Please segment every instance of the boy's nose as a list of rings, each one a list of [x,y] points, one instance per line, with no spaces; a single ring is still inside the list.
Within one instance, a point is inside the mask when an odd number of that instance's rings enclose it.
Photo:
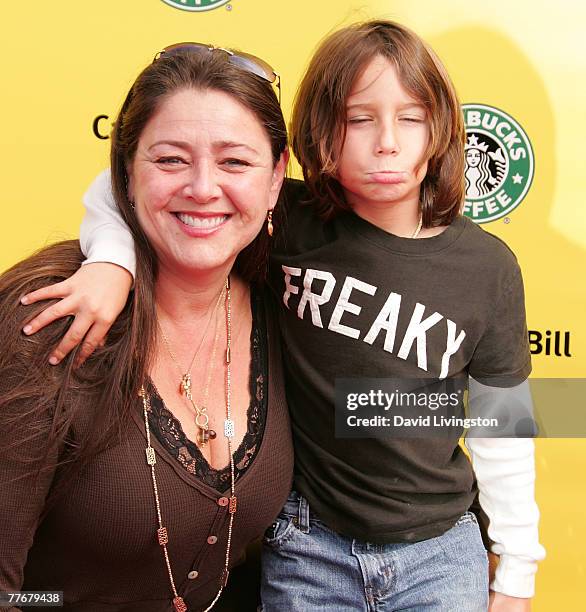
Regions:
[[[377,142],[377,154],[397,154],[400,150],[398,139],[393,125],[382,125],[379,130]]]

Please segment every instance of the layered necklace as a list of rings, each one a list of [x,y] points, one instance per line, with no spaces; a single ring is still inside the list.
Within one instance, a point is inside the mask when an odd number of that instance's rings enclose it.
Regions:
[[[183,371],[172,349],[169,341],[162,327],[159,322],[159,330],[170,356],[180,375],[179,392],[186,397],[194,412],[195,416],[194,420],[198,430],[196,441],[199,446],[205,446],[210,439],[215,439],[217,435],[215,431],[209,428],[209,416],[207,412],[207,403],[212,373],[212,365],[215,361],[218,340],[220,332],[216,315],[221,301],[225,298],[227,291],[227,284],[222,289],[206,325],[202,338],[195,352],[187,370]],[[192,393],[192,385],[191,370],[204,341],[212,319],[216,319],[216,326],[211,356],[207,364],[204,378],[205,382],[201,402],[196,405]]]
[[[231,412],[231,305],[230,278],[228,277],[216,304],[215,311],[225,295],[226,344],[225,357],[226,370],[225,381],[225,394],[226,416],[224,423],[224,435],[227,440],[227,446],[230,459],[230,472],[231,476],[230,495],[228,507],[229,517],[228,531],[224,565],[221,576],[219,589],[214,599],[204,612],[211,610],[218,600],[228,580],[231,544],[234,519],[237,508],[237,499],[235,493],[235,475],[234,460],[232,450],[232,439],[234,435],[234,425]],[[187,612],[188,608],[183,599],[177,592],[170,561],[167,545],[169,541],[169,535],[163,521],[155,469],[156,461],[155,451],[151,444],[151,439],[148,414],[150,410],[150,398],[143,384],[139,393],[142,399],[147,445],[145,450],[147,463],[150,467],[158,525],[157,532],[157,540],[162,549],[173,596],[172,602],[175,612]],[[191,397],[191,381],[190,370],[194,360],[195,356],[189,369],[182,377],[182,383],[186,397],[195,405]],[[208,435],[208,439],[212,437],[208,429],[208,419],[203,427],[197,421],[198,413],[196,409],[196,425]],[[217,344],[218,330],[213,344]],[[165,337],[166,345],[170,348],[168,342]],[[203,338],[196,353],[203,343]]]

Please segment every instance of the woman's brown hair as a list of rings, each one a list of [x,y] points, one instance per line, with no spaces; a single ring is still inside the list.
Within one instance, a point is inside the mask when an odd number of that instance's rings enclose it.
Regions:
[[[80,266],[84,258],[77,241],[65,241],[45,248],[0,275],[0,329],[3,345],[0,355],[0,463],[3,468],[0,483],[7,487],[6,481],[35,477],[34,482],[44,482],[46,478],[52,479],[56,465],[61,464],[45,508],[45,513],[75,470],[81,470],[89,459],[109,444],[115,444],[125,427],[145,369],[146,359],[133,357],[140,352],[141,341],[131,298],[110,330],[106,346],[97,350],[95,355],[80,369],[74,368],[79,346],[58,366],[48,365],[49,356],[71,323],[71,317],[58,319],[32,336],[22,334],[23,326],[48,306],[47,301],[22,307],[19,297],[31,291],[69,278]],[[79,417],[85,423],[85,427],[77,427],[75,439],[71,436],[73,421]]]
[[[420,208],[424,227],[447,225],[459,214],[464,198],[464,154],[465,132],[462,114],[455,89],[443,65],[434,52],[413,32],[401,25],[390,21],[377,20],[351,25],[332,34],[323,41],[313,56],[295,99],[291,124],[291,139],[293,151],[301,165],[306,183],[315,200],[320,214],[324,220],[330,219],[342,210],[350,210],[342,188],[336,177],[338,155],[344,142],[346,131],[346,102],[356,78],[375,56],[380,55],[394,62],[404,88],[425,107],[430,124],[430,140],[425,157],[428,161],[427,174],[421,185]]]
[[[3,344],[0,360],[0,416],[3,428],[1,439],[10,442],[0,446],[0,457],[5,461],[29,464],[29,470],[14,470],[24,477],[53,470],[57,463],[62,464],[58,486],[52,489],[52,499],[71,478],[72,470],[80,470],[90,458],[110,444],[116,444],[125,430],[150,366],[156,339],[156,318],[154,291],[157,268],[156,255],[137,221],[126,193],[126,167],[132,160],[142,131],[164,100],[177,91],[187,88],[224,91],[254,113],[268,135],[275,165],[287,146],[286,126],[275,94],[269,82],[232,65],[223,52],[164,54],[139,75],[127,96],[115,124],[111,146],[111,164],[113,191],[116,202],[134,238],[137,260],[135,287],[126,305],[109,332],[106,346],[100,349],[79,369],[74,368],[79,346],[58,366],[49,366],[48,359],[53,347],[64,334],[70,320],[59,319],[34,336],[26,337],[20,330],[46,306],[46,302],[25,307],[18,302],[22,295],[40,287],[66,279],[77,270],[83,258],[77,241],[64,242],[45,248],[0,276],[0,322]],[[267,265],[268,243],[265,231],[239,254],[235,266],[244,280],[251,282],[262,280]],[[71,426],[80,419],[86,423],[76,440],[70,440]]]

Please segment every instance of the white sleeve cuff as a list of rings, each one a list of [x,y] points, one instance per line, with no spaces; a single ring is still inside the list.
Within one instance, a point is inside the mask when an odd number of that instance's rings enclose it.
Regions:
[[[115,264],[127,270],[134,278],[135,274],[136,264],[134,245],[131,235],[128,235],[128,240],[123,240],[121,234],[111,228],[107,228],[102,226],[99,230],[99,238],[92,241],[91,246],[82,265],[101,262]]]
[[[535,592],[535,576],[537,569],[537,561],[527,558],[505,554],[501,554],[495,574],[495,578],[490,586],[492,590],[514,597],[525,598],[530,598],[534,596]]]

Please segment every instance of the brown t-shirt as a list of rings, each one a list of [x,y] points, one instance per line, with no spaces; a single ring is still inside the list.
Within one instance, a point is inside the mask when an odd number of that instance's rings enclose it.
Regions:
[[[80,612],[160,612],[172,610],[170,584],[162,552],[156,537],[157,521],[150,470],[145,459],[146,440],[141,401],[137,398],[136,409],[122,441],[99,454],[78,476],[41,523],[39,518],[52,485],[54,474],[48,474],[38,481],[34,477],[13,481],[25,468],[20,464],[4,462],[0,471],[0,591],[25,590],[64,590],[65,610]],[[155,436],[150,439],[157,455],[156,469],[163,520],[169,534],[168,550],[177,588],[192,611],[202,609],[216,594],[224,562],[229,514],[224,498],[229,495],[229,487],[219,490],[188,470]],[[273,317],[268,317],[266,343],[260,352],[266,357],[265,368],[266,418],[260,443],[252,459],[239,474],[236,484],[238,507],[233,529],[231,559],[233,564],[241,558],[248,543],[259,537],[279,512],[291,487],[292,453],[288,416],[284,396],[278,335]],[[88,416],[95,407],[90,407],[69,433],[73,442],[88,425]],[[9,443],[0,434],[0,445]]]
[[[469,461],[457,443],[463,428],[455,426],[448,437],[430,436],[420,439],[395,437],[359,438],[336,438],[335,421],[336,380],[345,379],[404,379],[473,377],[487,385],[512,386],[527,378],[531,368],[525,317],[523,286],[519,266],[511,250],[500,240],[460,215],[441,235],[415,240],[393,236],[349,211],[324,224],[316,216],[312,204],[298,204],[309,198],[302,184],[290,180],[288,184],[288,227],[271,259],[270,282],[279,302],[287,391],[295,445],[295,486],[309,501],[311,507],[326,524],[344,535],[378,543],[418,541],[443,534],[469,507],[476,493],[475,479]]]

